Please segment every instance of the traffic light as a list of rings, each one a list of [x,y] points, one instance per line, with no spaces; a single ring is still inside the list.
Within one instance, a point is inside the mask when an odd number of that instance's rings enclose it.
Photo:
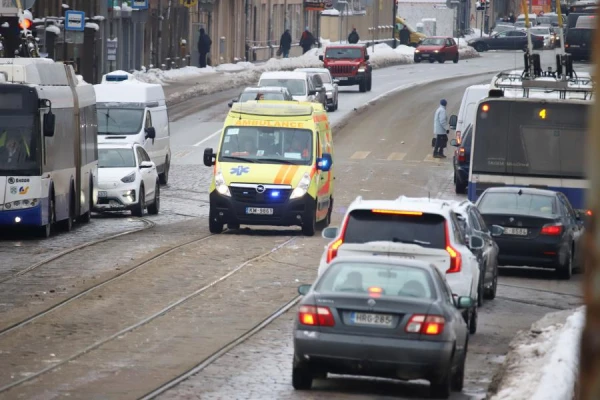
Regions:
[[[477,2],[476,3],[476,10],[481,11],[485,10],[487,9],[489,5],[487,1],[488,0],[481,0]]]
[[[26,10],[22,12],[22,13],[19,17],[19,27],[23,30],[31,30],[31,28],[33,24],[33,17],[30,11]]]

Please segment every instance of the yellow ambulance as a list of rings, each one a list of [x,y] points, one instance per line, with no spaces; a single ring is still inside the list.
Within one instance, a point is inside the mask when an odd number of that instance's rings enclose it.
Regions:
[[[282,101],[250,101],[234,104],[225,121],[216,154],[212,148],[205,149],[203,160],[205,165],[214,169],[210,189],[209,229],[211,233],[222,233],[225,223],[229,229],[238,229],[242,225],[301,226],[304,235],[313,236],[318,226],[322,228],[329,225],[333,206],[333,141],[331,128],[327,114],[322,105],[317,103]]]

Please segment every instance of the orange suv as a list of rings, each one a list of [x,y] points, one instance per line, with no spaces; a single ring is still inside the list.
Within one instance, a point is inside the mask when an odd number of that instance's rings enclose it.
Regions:
[[[458,46],[455,40],[450,37],[428,37],[421,42],[415,50],[414,57],[414,62],[419,63],[424,60],[429,60],[430,64],[436,61],[443,63],[448,60],[452,60],[454,63],[458,63],[459,57],[458,50]]]

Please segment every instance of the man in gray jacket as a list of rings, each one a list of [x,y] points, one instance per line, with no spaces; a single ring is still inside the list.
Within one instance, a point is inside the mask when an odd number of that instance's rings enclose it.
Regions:
[[[439,108],[435,111],[434,118],[434,124],[433,126],[435,142],[433,158],[445,158],[447,157],[443,154],[443,150],[446,146],[448,136],[449,132],[448,125],[446,110],[447,101],[445,99],[441,99]]]

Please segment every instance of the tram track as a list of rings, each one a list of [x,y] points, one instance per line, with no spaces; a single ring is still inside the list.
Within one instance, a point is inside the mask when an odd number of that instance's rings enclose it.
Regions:
[[[498,286],[501,286],[516,289],[528,290],[538,292],[551,294],[565,296],[569,296],[577,298],[583,299],[583,295],[574,294],[555,291],[545,289],[541,289],[532,287],[516,285],[498,283]]]

